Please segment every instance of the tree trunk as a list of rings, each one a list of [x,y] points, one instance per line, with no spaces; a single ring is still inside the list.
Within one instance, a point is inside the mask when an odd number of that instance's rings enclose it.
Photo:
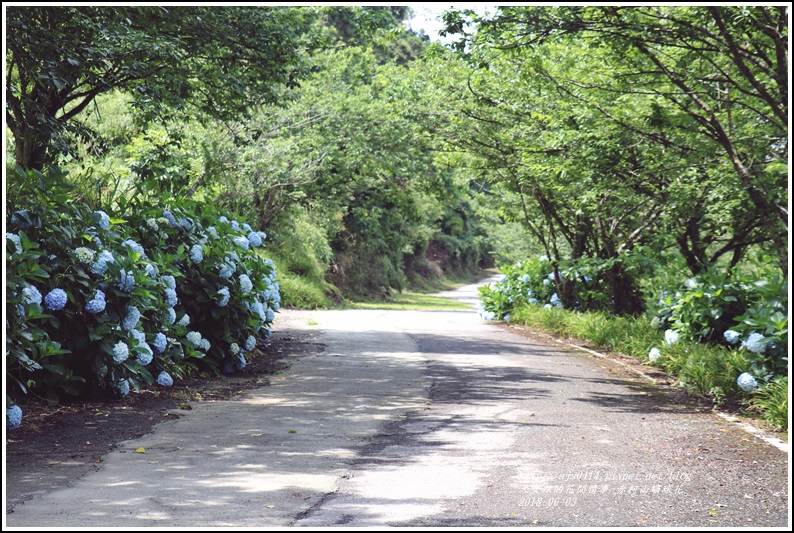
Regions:
[[[608,276],[613,298],[613,313],[619,315],[636,315],[644,312],[644,305],[641,296],[635,286],[633,278],[623,270],[619,264],[615,264],[610,270]]]

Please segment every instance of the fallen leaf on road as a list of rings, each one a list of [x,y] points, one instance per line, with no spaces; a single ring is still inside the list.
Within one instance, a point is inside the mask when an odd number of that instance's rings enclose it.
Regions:
[[[145,453],[145,449],[142,447],[140,447],[136,449],[136,452],[139,453]]]
[[[264,434],[260,433],[253,433],[255,434],[250,434],[250,436],[255,437],[260,437]]]

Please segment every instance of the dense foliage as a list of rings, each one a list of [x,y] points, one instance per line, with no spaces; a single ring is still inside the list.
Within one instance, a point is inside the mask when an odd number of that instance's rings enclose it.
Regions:
[[[143,385],[170,384],[195,369],[231,372],[246,365],[246,354],[267,337],[280,300],[274,267],[259,254],[266,235],[208,208],[189,202],[139,203],[126,212],[108,213],[81,203],[59,173],[28,171],[24,186],[12,200],[6,240],[6,346],[9,393],[32,391],[56,401],[60,392],[75,395],[112,391],[123,396]]]

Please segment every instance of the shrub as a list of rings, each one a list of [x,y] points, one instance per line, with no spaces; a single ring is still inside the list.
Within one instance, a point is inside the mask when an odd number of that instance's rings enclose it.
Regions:
[[[244,344],[249,337],[266,338],[280,300],[273,264],[261,258],[255,245],[261,245],[264,235],[198,204],[166,198],[167,208],[143,202],[116,218],[79,202],[72,194],[57,171],[42,174],[31,170],[21,181],[27,184],[10,216],[6,258],[7,318],[6,328],[7,372],[19,392],[35,389],[56,402],[61,391],[70,394],[113,392],[125,396],[131,389],[155,383],[155,376],[181,377],[198,368],[233,371],[245,365],[245,349],[232,353],[230,347]]]
[[[715,343],[742,349],[748,362],[748,371],[756,377],[767,380],[775,373],[785,373],[787,366],[787,338],[788,334],[787,299],[787,281],[770,268],[753,275],[744,274],[738,271],[708,271],[687,280],[673,293],[662,293],[654,322],[660,329],[669,328],[685,339]]]

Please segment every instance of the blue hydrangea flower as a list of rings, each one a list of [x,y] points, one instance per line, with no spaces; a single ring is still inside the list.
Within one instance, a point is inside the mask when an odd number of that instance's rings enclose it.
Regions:
[[[74,250],[75,258],[76,256],[77,260],[83,263],[88,263],[93,261],[95,256],[95,252],[88,248],[83,247],[79,247]]]
[[[654,347],[649,352],[648,357],[650,361],[655,362],[661,355],[659,349]]]
[[[168,372],[162,371],[158,376],[156,380],[157,383],[162,386],[169,387],[173,385],[173,379]]]
[[[254,349],[256,345],[256,341],[255,337],[251,336],[248,336],[245,343],[245,349],[249,351],[253,350]]]
[[[65,291],[57,287],[47,294],[44,299],[44,304],[45,308],[55,311],[63,309],[65,307],[67,300],[67,295]]]
[[[127,359],[129,355],[129,347],[123,341],[119,341],[113,348],[113,358],[116,363],[121,363]]]
[[[539,300],[533,297],[528,299],[528,302],[534,304],[539,304]]]
[[[530,277],[528,274],[525,274],[521,276],[520,281],[524,282],[525,283],[529,282],[531,278]]]
[[[669,329],[667,330],[666,330],[664,334],[665,340],[669,346],[670,345],[671,345],[678,341],[680,336],[679,336],[678,332]]]
[[[191,343],[195,347],[200,347],[202,338],[200,333],[195,331],[191,331],[186,334],[186,340]]]
[[[130,385],[128,380],[122,379],[117,382],[116,386],[116,390],[119,392],[120,396],[125,397],[129,394],[130,390]]]
[[[145,265],[145,271],[148,276],[154,279],[157,275],[157,270],[153,263],[149,263]]]
[[[232,220],[234,221],[231,221],[231,229],[234,231],[238,231],[239,229],[239,224],[236,220]]]
[[[245,353],[243,349],[234,357],[234,368],[239,371],[244,369],[246,365]]]
[[[170,324],[174,324],[176,320],[176,313],[174,309],[172,308],[167,308],[165,312],[166,314],[165,319],[166,323]]]
[[[42,296],[39,290],[34,286],[27,286],[22,289],[23,298],[25,302],[29,304],[37,305],[41,304],[42,300]]]
[[[230,350],[233,355],[235,355],[239,353],[240,352],[240,348],[238,344],[236,343],[231,343],[230,346]]]
[[[758,333],[752,332],[746,340],[742,342],[742,346],[746,348],[750,351],[757,354],[761,354],[765,351],[767,347],[767,343],[763,341],[764,336]]]
[[[209,226],[211,227],[206,228],[206,232],[211,238],[216,239],[219,237],[216,228],[213,226]]]
[[[146,257],[143,247],[139,244],[131,239],[126,239],[122,244],[128,247],[133,250],[133,252],[140,254],[141,257]]]
[[[153,353],[149,345],[145,343],[140,345],[140,347],[145,349],[144,353],[139,351],[136,354],[137,361],[141,366],[145,366],[151,363],[153,357]]]
[[[98,275],[102,275],[106,272],[107,268],[107,263],[113,263],[115,262],[113,254],[109,251],[105,250],[99,253],[99,256],[96,262],[92,266],[92,272]]]
[[[729,329],[724,332],[724,339],[731,344],[735,344],[739,341],[740,337],[740,333],[737,332]]]
[[[545,254],[544,254],[539,257],[539,258],[541,262],[548,262],[549,260],[548,256]]]
[[[243,224],[242,225],[242,229],[247,232],[251,232],[252,230],[251,226],[249,224],[245,223]]]
[[[742,390],[746,392],[751,392],[757,388],[758,386],[757,380],[750,374],[744,371],[737,379],[737,383]]]
[[[180,218],[177,220],[177,224],[182,228],[188,232],[192,232],[194,225],[193,221],[189,218]]]
[[[201,263],[203,259],[203,255],[202,246],[198,244],[192,246],[189,255],[191,259],[194,263]]]
[[[154,231],[158,231],[159,230],[159,226],[155,218],[148,218],[146,221],[148,227]]]
[[[228,304],[230,297],[229,287],[224,287],[216,293],[222,298],[217,302],[220,307],[224,307]]]
[[[219,221],[223,223],[228,223],[228,218],[224,216],[220,216],[222,217],[219,217]]]
[[[163,218],[165,218],[172,227],[177,225],[177,222],[174,216],[169,210],[165,210],[163,213]]]
[[[97,289],[95,297],[86,304],[86,311],[90,313],[95,314],[102,312],[105,309],[106,305],[105,295],[103,291]]]
[[[165,275],[160,278],[166,287],[172,289],[176,290],[176,284],[174,276],[169,275]]]
[[[250,232],[247,238],[248,238],[249,245],[252,247],[257,247],[261,246],[262,242],[262,240],[258,233],[254,232],[251,233]]]
[[[23,413],[21,408],[17,404],[7,409],[6,413],[7,417],[7,429],[15,429],[20,427]]]
[[[178,302],[178,298],[175,290],[170,288],[165,288],[165,302],[168,307],[172,307],[176,306]]]
[[[128,293],[133,291],[136,285],[136,284],[132,269],[129,272],[122,269],[120,273],[119,281],[116,286],[122,291]]]
[[[167,337],[161,332],[157,333],[152,343],[152,344],[158,353],[163,353],[167,346]]]
[[[110,224],[109,216],[103,211],[96,211],[93,213],[99,215],[98,225],[101,229],[106,230],[109,228]]]
[[[693,289],[698,288],[699,284],[695,278],[690,278],[685,281],[684,286],[688,289]]]
[[[550,299],[549,303],[554,306],[557,307],[562,307],[562,303],[560,299],[559,298],[557,293],[553,293]]]
[[[179,320],[178,325],[186,327],[190,324],[190,318],[188,314],[184,314],[182,318]]]
[[[143,366],[149,365],[153,358],[153,352],[147,343],[145,334],[139,330],[131,330],[131,335],[136,341],[137,346],[136,353],[136,357],[139,363]]]
[[[245,274],[241,274],[239,279],[240,289],[243,294],[247,294],[253,289],[253,285],[249,277]]]
[[[17,235],[13,233],[6,233],[6,239],[12,241],[15,247],[16,253],[22,253],[23,249],[21,245],[20,237]]]
[[[202,337],[201,342],[199,347],[205,351],[205,352],[209,350],[211,348],[211,344],[210,343],[207,339],[203,338]]]
[[[266,321],[266,314],[262,303],[256,300],[251,306],[251,311],[258,315],[261,321],[264,322]]]
[[[220,264],[220,274],[219,272],[220,277],[226,279],[230,278],[236,269],[237,268],[232,265],[225,263]]]
[[[129,306],[127,309],[127,313],[125,317],[122,322],[122,329],[126,331],[130,331],[134,330],[138,323],[142,315],[136,306]]]
[[[269,308],[266,311],[267,322],[271,322],[274,320],[275,316],[273,309]]]
[[[238,246],[244,249],[249,249],[249,243],[248,239],[244,236],[238,236],[233,238],[233,242]]]

